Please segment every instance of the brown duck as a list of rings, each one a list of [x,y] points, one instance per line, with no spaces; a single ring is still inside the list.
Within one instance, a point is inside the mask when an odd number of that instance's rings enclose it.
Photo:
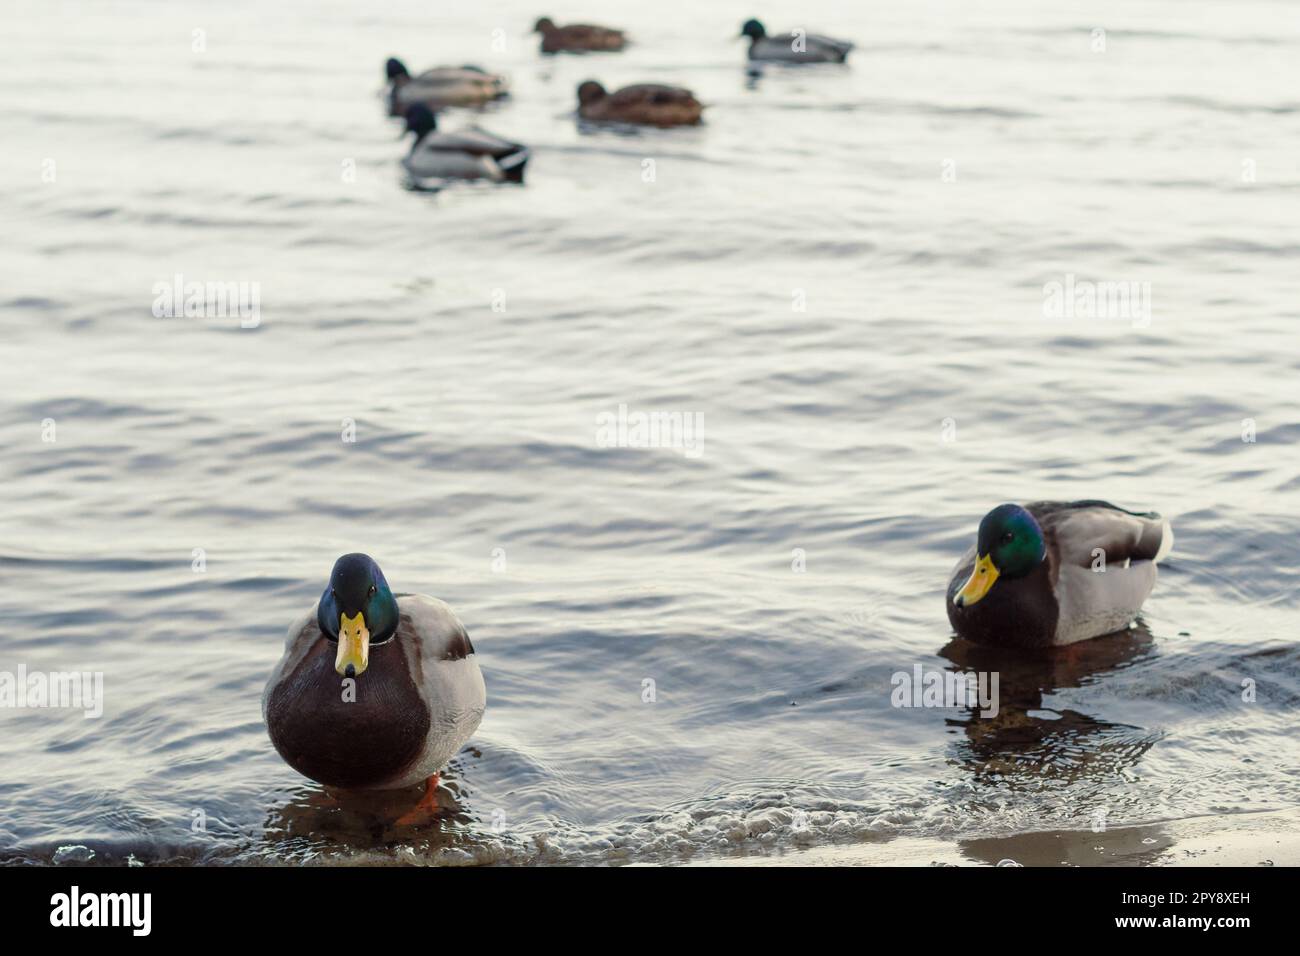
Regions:
[[[618,122],[666,127],[698,124],[701,120],[703,106],[688,89],[656,84],[642,84],[627,86],[611,94],[597,81],[587,80],[578,87],[579,116],[586,120],[601,122]]]
[[[548,54],[562,52],[614,52],[622,50],[627,45],[624,31],[588,24],[572,24],[558,27],[549,17],[542,17],[537,22],[533,31],[542,35],[541,52]]]

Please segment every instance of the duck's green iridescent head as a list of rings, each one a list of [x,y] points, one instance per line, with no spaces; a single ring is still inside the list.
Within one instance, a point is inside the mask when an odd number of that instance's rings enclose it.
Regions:
[[[980,523],[977,542],[977,559],[972,573],[954,599],[954,605],[961,607],[976,603],[986,595],[1000,577],[1019,578],[1031,573],[1045,557],[1046,549],[1041,529],[1031,514],[1021,506],[1013,504],[1003,504],[989,512]]]
[[[391,639],[397,631],[399,616],[397,603],[377,563],[366,554],[354,553],[342,556],[336,561],[328,584],[318,605],[318,624],[324,636],[338,644],[334,669],[343,677],[356,677],[368,668],[369,647]]]
[[[745,36],[755,40],[764,38],[767,35],[763,24],[756,19],[748,19],[742,26],[740,36]]]

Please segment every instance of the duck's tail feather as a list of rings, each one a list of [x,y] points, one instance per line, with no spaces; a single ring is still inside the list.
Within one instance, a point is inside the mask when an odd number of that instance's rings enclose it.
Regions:
[[[1174,540],[1174,535],[1171,524],[1168,519],[1163,519],[1161,530],[1161,538],[1159,547],[1152,561],[1157,564],[1170,554],[1173,548]]]
[[[530,148],[521,146],[516,150],[503,156],[497,157],[497,164],[502,171],[507,181],[523,183],[524,168],[531,155]]]

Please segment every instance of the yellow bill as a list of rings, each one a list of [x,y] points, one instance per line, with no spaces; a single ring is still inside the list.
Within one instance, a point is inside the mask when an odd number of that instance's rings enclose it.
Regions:
[[[954,599],[954,604],[959,607],[975,604],[985,596],[999,577],[999,571],[994,565],[989,555],[983,555],[978,557],[972,573]]]
[[[338,674],[346,677],[349,666],[353,668],[353,677],[361,674],[367,669],[370,635],[360,611],[351,619],[345,614],[340,615],[339,637],[335,668]]]

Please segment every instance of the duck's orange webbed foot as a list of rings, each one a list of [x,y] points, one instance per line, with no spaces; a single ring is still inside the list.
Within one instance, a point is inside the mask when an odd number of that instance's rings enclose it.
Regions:
[[[426,824],[437,818],[441,812],[437,794],[440,783],[440,773],[435,773],[426,781],[424,794],[411,810],[397,819],[397,825],[411,825]]]

